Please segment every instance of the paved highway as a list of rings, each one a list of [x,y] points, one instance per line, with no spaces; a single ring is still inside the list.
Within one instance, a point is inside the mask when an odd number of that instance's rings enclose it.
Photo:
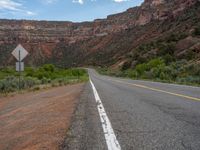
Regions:
[[[72,124],[62,148],[65,149],[97,150],[112,149],[116,150],[120,149],[127,150],[178,150],[200,150],[200,88],[188,86],[171,84],[160,83],[117,78],[100,75],[93,70],[89,69],[89,72],[91,80],[88,84],[86,84],[75,113]]]

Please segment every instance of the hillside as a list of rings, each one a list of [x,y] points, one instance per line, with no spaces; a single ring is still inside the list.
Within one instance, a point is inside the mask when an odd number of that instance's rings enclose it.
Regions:
[[[91,22],[74,23],[72,22],[33,21],[21,20],[0,20],[0,64],[3,66],[14,64],[14,59],[10,54],[17,44],[20,43],[31,53],[25,61],[30,65],[38,65],[46,63],[53,63],[57,65],[66,67],[73,66],[93,65],[102,66],[111,66],[115,68],[123,67],[132,68],[137,64],[144,62],[158,56],[164,55],[171,49],[163,50],[166,51],[162,53],[159,46],[163,44],[166,47],[172,46],[174,59],[181,59],[188,58],[190,54],[190,60],[197,62],[200,60],[200,40],[199,35],[194,33],[200,25],[200,5],[198,0],[145,0],[141,6],[128,9],[126,12],[108,16],[106,19],[98,19]]]

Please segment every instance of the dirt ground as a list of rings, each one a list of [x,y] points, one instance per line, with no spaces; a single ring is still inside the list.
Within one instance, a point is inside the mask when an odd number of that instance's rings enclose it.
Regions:
[[[62,144],[68,128],[70,124],[70,120],[74,110],[76,104],[84,85],[85,84],[75,84],[77,85],[72,85],[54,88],[47,90],[16,95],[11,97],[0,98],[0,150],[54,150],[59,149],[59,145]]]

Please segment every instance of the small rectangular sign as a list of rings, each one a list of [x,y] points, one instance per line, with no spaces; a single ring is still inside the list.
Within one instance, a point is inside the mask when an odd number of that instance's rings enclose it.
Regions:
[[[24,62],[18,63],[20,62],[16,62],[16,70],[17,72],[22,71],[24,71]],[[20,66],[21,63],[21,68]]]

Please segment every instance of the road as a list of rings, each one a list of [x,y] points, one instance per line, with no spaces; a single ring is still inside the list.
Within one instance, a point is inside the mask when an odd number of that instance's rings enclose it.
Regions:
[[[171,84],[159,83],[154,82],[125,79],[105,76],[100,75],[93,70],[89,69],[89,74],[92,82],[85,85],[85,86],[74,115],[73,121],[68,133],[67,137],[62,147],[63,149],[100,150],[108,149],[139,150],[189,150],[189,149],[196,150],[200,150],[200,88],[188,86]],[[112,144],[112,138],[117,141],[113,142],[119,144],[114,148],[109,148],[109,142]],[[103,112],[103,118],[108,117],[108,119],[102,119],[101,109],[105,109],[105,113]],[[112,132],[112,128],[113,130],[112,136],[109,136],[109,132]],[[110,122],[110,127],[105,128],[105,125],[109,125]],[[100,101],[97,100],[99,95]],[[93,84],[95,88],[93,88],[91,84]],[[98,104],[102,102],[102,106]],[[97,92],[95,96],[95,90]]]

